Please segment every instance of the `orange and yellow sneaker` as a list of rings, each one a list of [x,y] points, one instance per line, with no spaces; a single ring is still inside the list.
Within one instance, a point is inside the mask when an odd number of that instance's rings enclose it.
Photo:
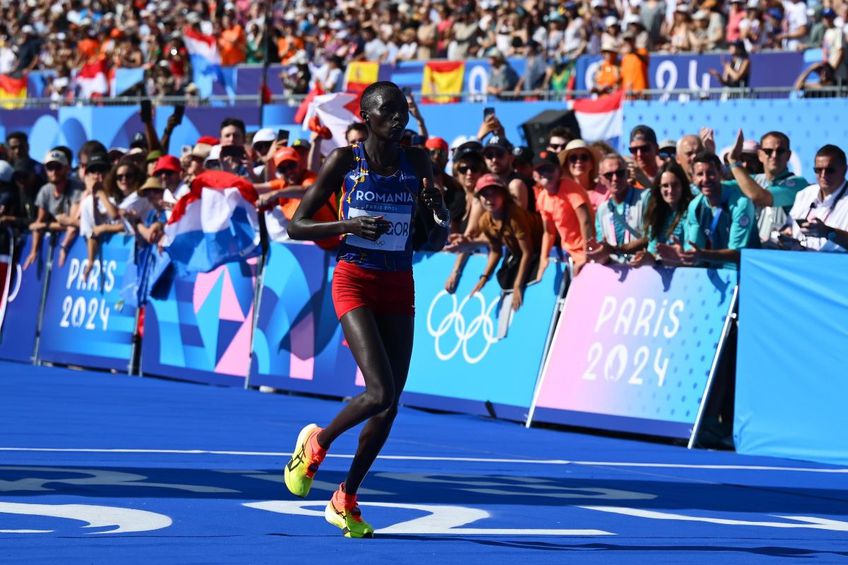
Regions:
[[[344,492],[344,483],[342,483],[339,488],[333,495],[325,510],[325,519],[331,524],[341,529],[345,537],[352,538],[374,538],[374,528],[368,523],[362,519],[361,512],[357,504],[357,499],[356,495],[349,495]]]
[[[312,485],[314,476],[326,455],[326,450],[320,447],[317,442],[317,434],[322,430],[315,424],[310,424],[303,428],[298,436],[296,445],[291,458],[284,470],[285,483],[289,491],[297,497],[306,497]]]

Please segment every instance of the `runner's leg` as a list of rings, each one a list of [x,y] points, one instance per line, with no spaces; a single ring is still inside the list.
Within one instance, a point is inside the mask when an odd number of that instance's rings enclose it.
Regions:
[[[399,400],[407,379],[412,351],[414,331],[414,317],[406,315],[385,315],[376,319],[384,349],[388,354],[392,371],[394,396],[390,406],[368,420],[360,434],[358,447],[345,482],[345,493],[356,494],[358,488],[386,441],[398,410]]]
[[[351,400],[317,436],[317,443],[326,450],[336,438],[349,429],[389,408],[395,399],[394,380],[392,374],[392,365],[375,316],[370,308],[359,307],[343,315],[340,320],[344,334],[355,360],[361,371],[366,385],[366,390]]]

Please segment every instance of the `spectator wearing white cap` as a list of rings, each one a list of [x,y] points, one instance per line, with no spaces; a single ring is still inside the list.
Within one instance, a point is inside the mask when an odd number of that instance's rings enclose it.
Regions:
[[[33,241],[31,251],[24,263],[24,269],[28,268],[36,259],[39,253],[45,231],[65,231],[66,235],[60,244],[59,265],[63,265],[69,247],[76,235],[76,230],[79,225],[78,214],[78,205],[83,193],[83,186],[79,180],[70,178],[70,167],[67,156],[61,151],[54,149],[46,154],[44,161],[48,182],[41,187],[36,197],[37,216],[36,221],[31,224],[30,229],[33,234]]]
[[[275,146],[276,134],[272,128],[262,128],[252,135],[251,149],[253,166],[253,173],[256,178],[265,179],[266,165],[273,153],[272,146]]]

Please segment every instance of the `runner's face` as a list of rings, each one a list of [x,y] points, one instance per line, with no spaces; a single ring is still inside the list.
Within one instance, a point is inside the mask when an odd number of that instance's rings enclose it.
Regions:
[[[371,132],[379,139],[400,142],[409,119],[409,108],[405,97],[399,89],[386,89],[372,99],[370,108],[365,109],[364,116]]]

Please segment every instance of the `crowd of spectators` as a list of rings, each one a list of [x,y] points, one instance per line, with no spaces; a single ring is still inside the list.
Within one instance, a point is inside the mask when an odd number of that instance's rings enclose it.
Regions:
[[[630,131],[625,156],[602,142],[588,143],[565,127],[549,130],[546,147],[538,151],[513,145],[495,114],[486,114],[475,138],[452,147],[442,138],[431,135],[417,110],[413,108],[419,131],[407,130],[402,143],[423,148],[432,157],[435,185],[442,191],[451,216],[451,234],[444,250],[430,249],[426,235],[433,215],[419,214],[411,228],[415,250],[456,252],[456,263],[444,286],[454,293],[462,277],[473,277],[476,292],[488,284],[499,284],[516,310],[523,306],[525,285],[542,278],[556,255],[569,260],[576,277],[588,262],[628,265],[635,268],[651,266],[737,268],[741,250],[748,247],[837,252],[848,251],[848,165],[843,149],[826,143],[816,153],[812,169],[799,176],[790,171],[791,141],[782,131],[763,132],[759,140],[745,140],[740,130],[732,149],[719,155],[710,128],[676,139],[658,140],[653,128],[643,124]],[[108,148],[97,141],[86,142],[75,155],[68,147],[53,147],[40,162],[30,157],[27,135],[11,131],[0,149],[0,225],[31,233],[34,241],[23,268],[31,268],[47,233],[53,233],[58,263],[62,265],[75,238],[84,237],[89,255],[84,277],[95,263],[100,242],[117,232],[136,236],[139,248],[149,255],[163,245],[164,227],[177,200],[188,193],[192,180],[205,170],[222,170],[250,180],[260,195],[256,203],[269,240],[288,241],[286,228],[303,195],[315,181],[322,162],[321,137],[289,139],[285,132],[265,128],[249,133],[239,119],[224,119],[216,136],[202,136],[178,157],[169,153],[169,137],[178,120],[171,118],[161,137],[149,120],[128,149]],[[465,273],[468,256],[483,249],[489,254],[483,272]],[[361,123],[352,123],[345,134],[348,144],[364,141],[368,133]],[[337,218],[336,199],[319,212],[318,219],[331,221]],[[317,243],[327,250],[339,246],[336,238]]]
[[[569,64],[582,54],[605,54],[623,74],[624,87],[639,91],[639,68],[653,52],[694,53],[733,49],[734,55],[718,73],[728,85],[744,83],[746,54],[767,49],[797,50],[821,47],[838,80],[848,78],[843,48],[848,4],[842,0],[809,1],[795,0],[578,0],[504,0],[368,0],[364,1],[278,0],[270,3],[245,1],[169,0],[145,2],[141,0],[4,0],[0,6],[0,74],[18,75],[37,69],[56,73],[45,94],[54,97],[72,97],[73,72],[94,61],[104,61],[109,68],[144,68],[146,78],[142,88],[146,95],[190,94],[197,88],[191,81],[191,63],[183,40],[187,27],[216,39],[223,66],[277,61],[287,66],[281,77],[291,94],[304,94],[317,84],[330,91],[340,86],[339,71],[352,60],[369,60],[392,64],[406,60],[527,57],[535,69],[522,77],[510,78],[502,89],[527,91],[562,87],[570,75]]]

